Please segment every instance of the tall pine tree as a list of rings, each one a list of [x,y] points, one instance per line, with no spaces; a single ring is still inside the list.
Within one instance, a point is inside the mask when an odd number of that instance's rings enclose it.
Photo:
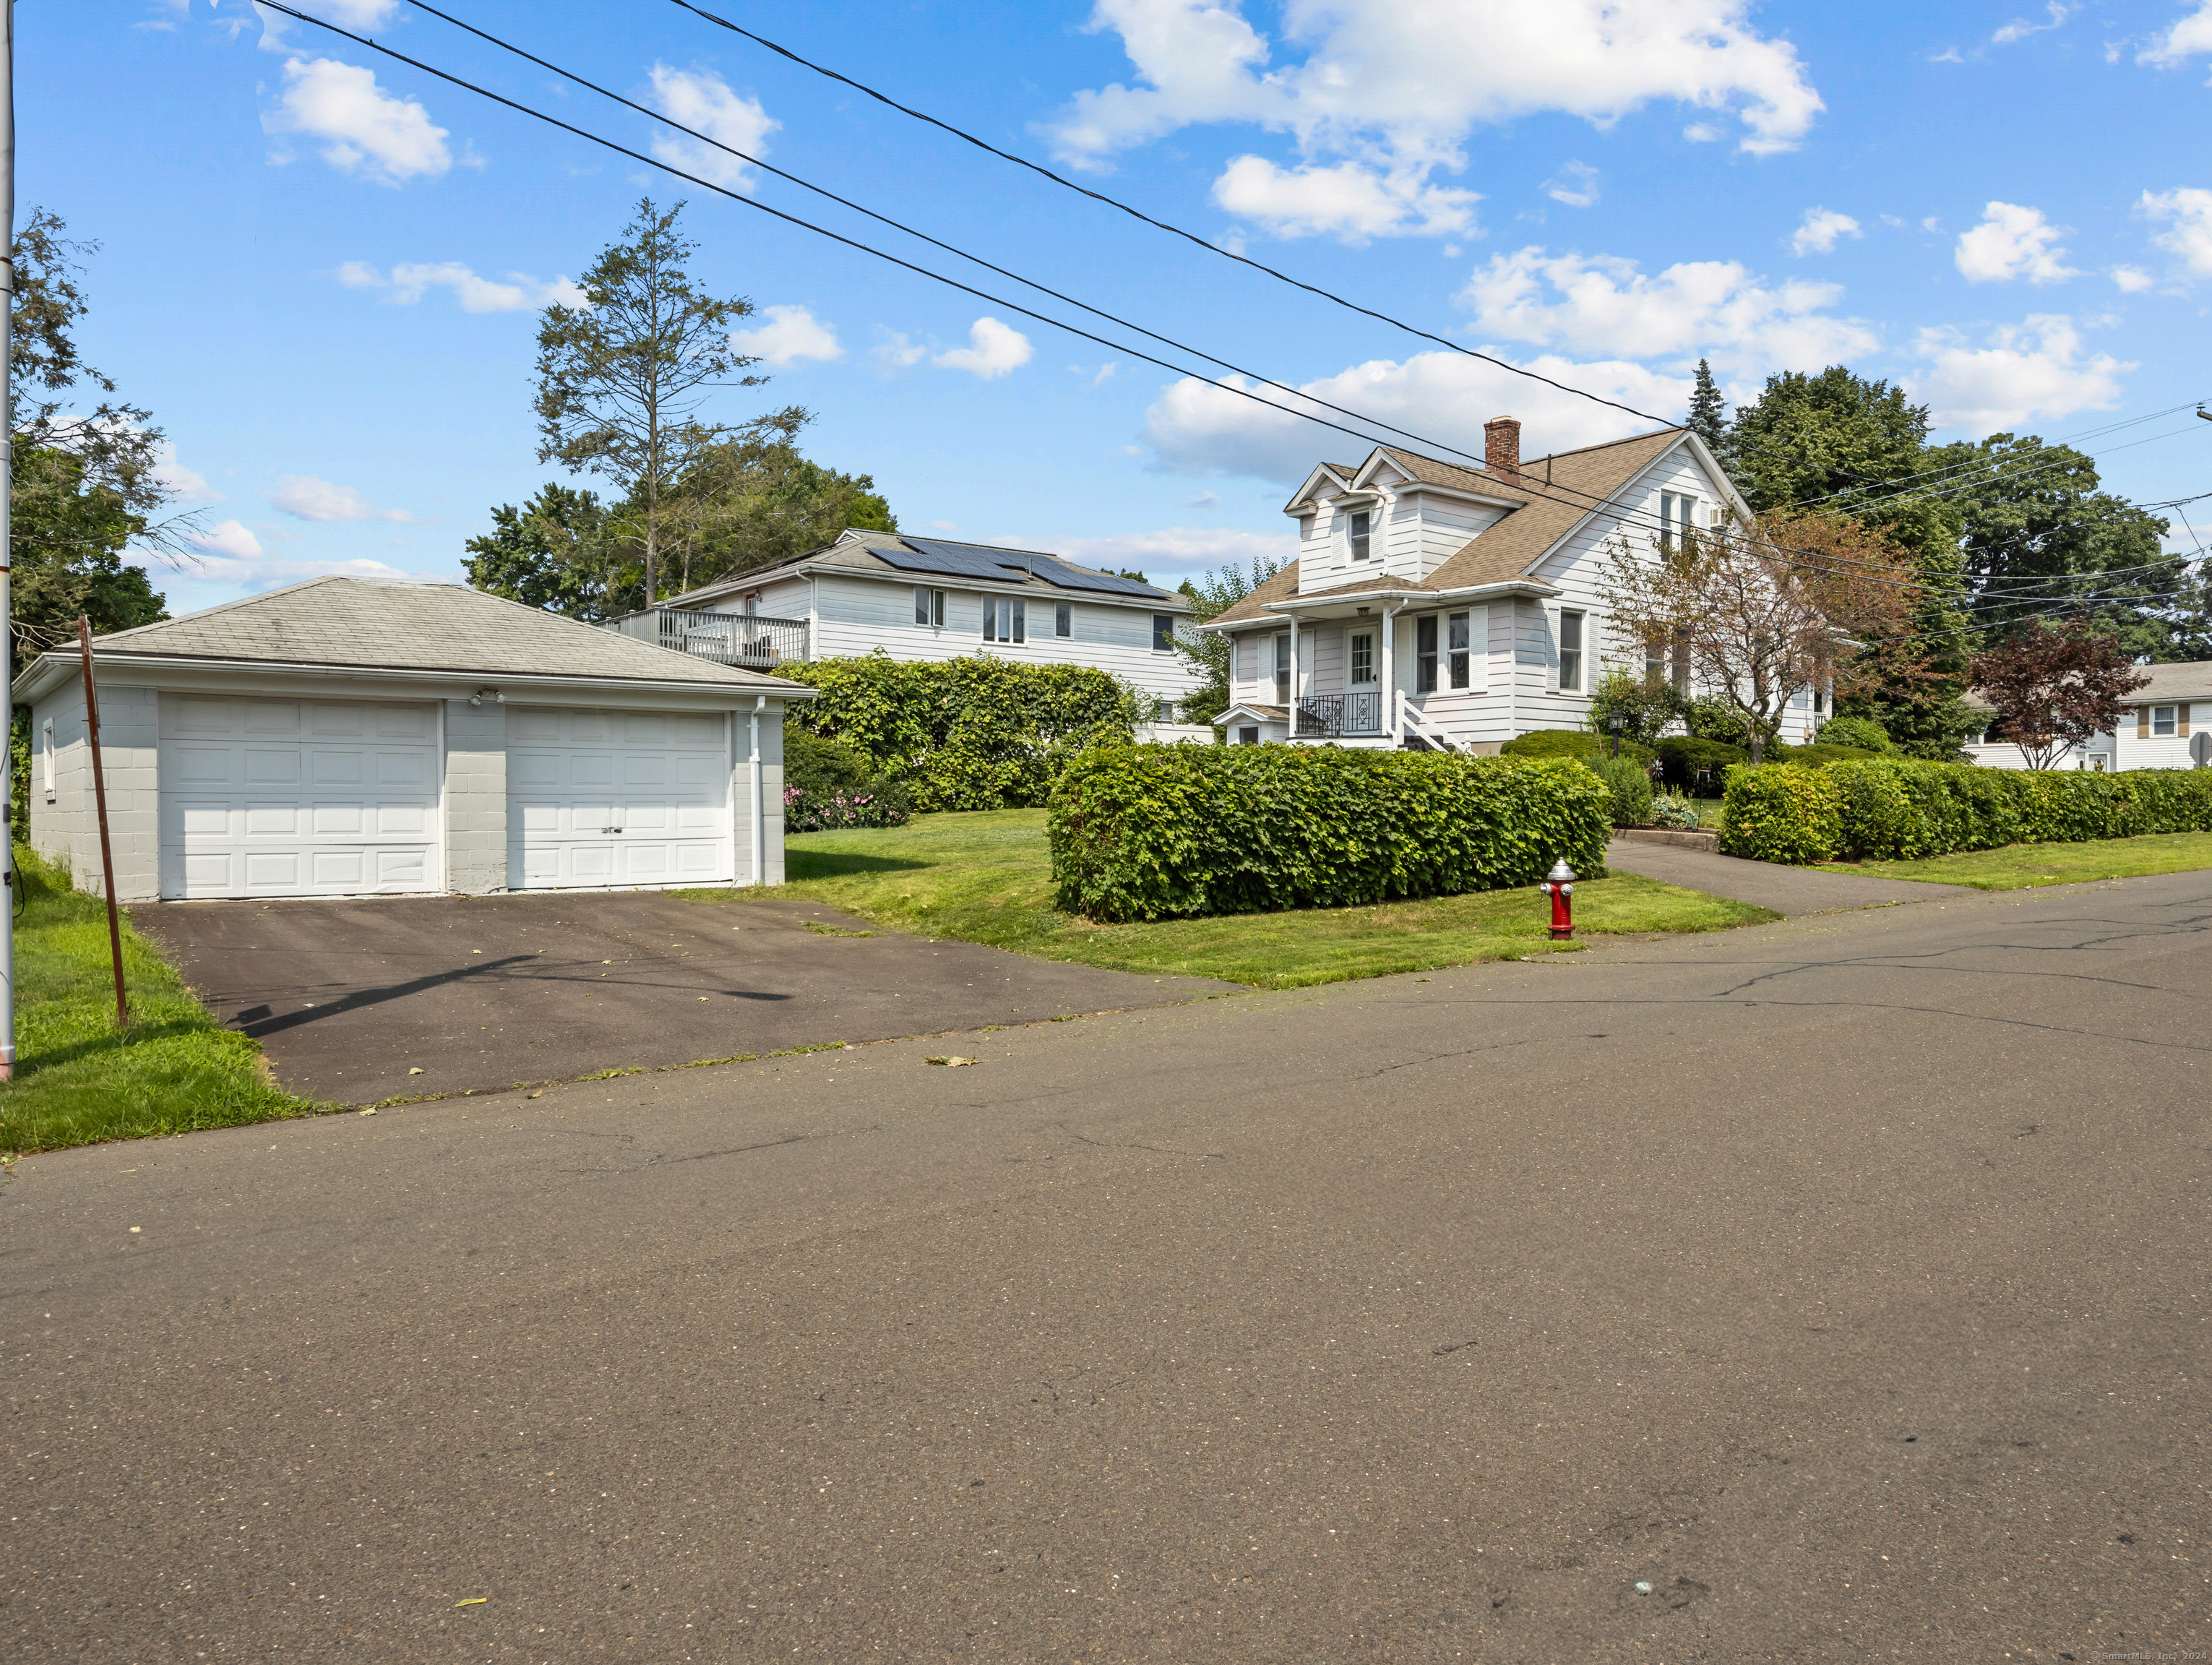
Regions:
[[[1698,362],[1686,425],[1717,456],[1720,454],[1726,436],[1725,402],[1705,359],[1702,358]]]

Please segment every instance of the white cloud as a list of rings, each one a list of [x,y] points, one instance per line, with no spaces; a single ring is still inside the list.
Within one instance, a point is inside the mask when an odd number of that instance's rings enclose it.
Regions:
[[[2021,325],[1996,328],[1983,347],[1970,346],[1954,330],[1923,330],[1917,345],[1929,368],[1908,382],[1914,397],[1929,403],[1936,426],[1978,433],[2014,428],[2030,418],[2062,416],[2083,410],[2112,410],[2121,399],[2120,375],[2138,367],[2103,354],[2086,355],[2075,323],[2065,315],[2031,315]]]
[[[884,370],[910,368],[928,357],[928,349],[914,342],[902,332],[884,331],[884,339],[873,349],[872,355]]]
[[[164,440],[158,444],[153,474],[155,481],[178,501],[207,503],[224,501],[224,494],[212,489],[204,475],[182,465],[173,442]]]
[[[1569,206],[1582,208],[1592,206],[1599,200],[1598,170],[1577,161],[1571,161],[1564,165],[1559,176],[1546,182],[1544,189],[1552,198]]]
[[[1464,143],[1475,129],[1547,111],[1582,118],[1601,130],[1653,102],[1689,106],[1709,114],[1686,137],[1718,137],[1728,117],[1741,123],[1741,149],[1756,155],[1796,148],[1823,106],[1792,46],[1751,27],[1752,0],[1510,0],[1472,9],[1462,0],[1293,0],[1279,42],[1269,39],[1243,16],[1237,0],[1097,0],[1090,27],[1117,33],[1135,70],[1133,82],[1079,93],[1048,129],[1058,155],[1076,166],[1104,167],[1115,155],[1197,123],[1246,123],[1291,136],[1300,155],[1291,179],[1347,167],[1367,177],[1364,187],[1346,178],[1313,182],[1312,188],[1356,196],[1371,219],[1376,190],[1407,204],[1394,229],[1457,230],[1451,204],[1420,201],[1431,173],[1465,166]],[[1243,193],[1277,184],[1247,167],[1235,187]],[[1308,225],[1310,213],[1288,216],[1291,224]]]
[[[2145,191],[2136,211],[2145,219],[2170,224],[2170,228],[2153,237],[2154,245],[2179,257],[2194,276],[2212,276],[2212,191],[2183,186],[2160,194]]]
[[[255,559],[263,556],[262,546],[252,532],[240,521],[234,519],[219,523],[204,532],[186,534],[188,540],[204,555],[239,560]]]
[[[1246,568],[1255,557],[1286,562],[1297,553],[1294,532],[1263,532],[1234,529],[1176,526],[1157,530],[1093,537],[1006,537],[989,540],[997,546],[1033,550],[1059,555],[1091,568],[1145,570],[1158,583],[1163,573],[1198,573],[1231,565]]]
[[[1808,210],[1803,220],[1790,239],[1791,252],[1801,258],[1809,252],[1830,253],[1843,237],[1859,238],[1864,235],[1859,222],[1849,216],[1819,206]]]
[[[2040,210],[1992,200],[1986,204],[1981,222],[1959,236],[1954,256],[1957,269],[1972,283],[2005,281],[2023,276],[2034,284],[2054,283],[2082,275],[2063,264],[2067,251],[2057,245],[2065,230],[2050,224]]]
[[[374,520],[405,522],[415,519],[407,510],[380,507],[356,488],[335,484],[313,477],[285,476],[268,495],[274,507],[299,518],[323,523]]]
[[[307,60],[293,57],[284,66],[285,88],[276,109],[264,114],[263,127],[271,136],[297,135],[327,141],[319,153],[331,166],[380,184],[395,185],[412,177],[441,177],[453,164],[445,130],[433,125],[422,106],[410,98],[393,97],[379,88],[373,70],[325,58]],[[289,161],[289,154],[280,149],[270,160]]]
[[[2123,264],[2113,267],[2110,274],[2117,286],[2124,293],[2131,294],[2142,292],[2154,286],[2155,280],[2150,273],[2139,268]]]
[[[2010,45],[2035,34],[2060,27],[2078,8],[2078,4],[2065,3],[2063,0],[2047,0],[2047,21],[2038,23],[2024,19],[2013,20],[1995,31],[1991,37],[1992,44]]]
[[[2174,21],[2168,28],[2154,37],[2139,55],[2136,61],[2162,68],[2179,68],[2191,57],[2212,53],[2212,0],[2200,0],[2198,9]]]
[[[833,328],[816,319],[805,306],[778,305],[766,307],[763,314],[768,321],[756,329],[733,331],[729,338],[738,351],[759,358],[774,368],[783,368],[801,360],[835,361],[843,356],[844,349],[838,342]]]
[[[1704,355],[1727,370],[1748,375],[1778,368],[1817,368],[1875,349],[1878,337],[1863,322],[1828,314],[1843,291],[1832,283],[1798,280],[1769,283],[1736,262],[1683,262],[1649,276],[1632,260],[1616,257],[1558,254],[1530,247],[1495,257],[1475,270],[1459,299],[1474,310],[1478,327],[1495,337],[1629,359],[1686,360]]]
[[[1366,456],[1370,443],[1223,390],[1224,384],[1248,388],[1279,404],[1309,409],[1328,421],[1342,419],[1298,398],[1302,394],[1401,424],[1431,443],[1386,437],[1451,460],[1443,447],[1482,456],[1484,421],[1507,411],[1524,420],[1523,452],[1531,455],[1617,439],[1638,428],[1634,418],[1462,354],[1440,350],[1415,355],[1402,362],[1376,359],[1292,389],[1230,377],[1218,383],[1186,378],[1166,387],[1147,412],[1145,433],[1156,467],[1176,474],[1244,474],[1294,485],[1320,460],[1356,461]],[[1620,361],[1582,362],[1547,355],[1525,362],[1522,368],[1642,410],[1662,413],[1686,408],[1690,380]]]
[[[1028,338],[1018,331],[988,316],[979,319],[971,325],[969,347],[946,350],[935,355],[931,362],[939,368],[967,371],[985,380],[1002,376],[1030,361],[1034,349]]]
[[[555,304],[580,308],[588,304],[582,290],[564,275],[545,283],[522,273],[507,273],[504,282],[483,277],[468,266],[458,262],[395,264],[387,276],[367,263],[349,260],[336,270],[338,281],[346,287],[385,289],[387,304],[414,305],[432,288],[449,289],[465,313],[481,313],[538,309]]]
[[[1410,169],[1387,175],[1349,161],[1328,167],[1311,163],[1287,170],[1264,158],[1248,154],[1234,159],[1213,185],[1213,198],[1224,210],[1259,223],[1279,238],[1333,234],[1351,243],[1381,235],[1456,234],[1472,228],[1479,193],[1426,184],[1424,169]]]
[[[709,71],[682,71],[656,62],[650,72],[655,101],[668,118],[735,149],[758,155],[769,136],[781,127],[756,100],[734,94],[720,76]],[[679,132],[656,131],[649,145],[653,155],[663,162],[729,189],[750,191],[752,179],[744,164],[726,152]]]

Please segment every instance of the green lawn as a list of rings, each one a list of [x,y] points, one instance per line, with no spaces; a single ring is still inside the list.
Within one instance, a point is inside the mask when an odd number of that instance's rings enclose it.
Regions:
[[[2076,842],[2023,844],[1917,860],[1828,865],[1832,871],[1879,877],[1944,883],[1996,890],[2212,868],[2212,833],[2186,833]]]
[[[27,892],[25,911],[15,922],[18,1060],[15,1080],[0,1089],[0,1152],[19,1153],[113,1139],[246,1123],[312,1112],[312,1104],[270,1085],[257,1042],[219,1028],[158,951],[125,925],[125,981],[134,1021],[129,1031],[117,1031],[105,906],[98,899],[73,893],[57,871],[20,846],[15,858]]]
[[[786,841],[790,882],[778,891],[721,890],[684,893],[702,900],[783,896],[817,900],[888,928],[997,946],[1045,958],[1141,973],[1207,976],[1265,987],[1286,987],[1558,951],[1573,946],[1550,942],[1544,901],[1532,888],[1353,908],[1128,925],[1099,926],[1054,910],[1042,810],[921,816],[903,829],[793,836]],[[1762,909],[1626,874],[1577,884],[1577,933],[1595,935],[1707,931],[1778,918]]]

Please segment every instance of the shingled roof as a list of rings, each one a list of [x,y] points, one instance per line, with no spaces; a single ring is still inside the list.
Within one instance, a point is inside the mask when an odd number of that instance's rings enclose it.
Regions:
[[[1382,572],[1322,591],[1298,592],[1296,561],[1211,622],[1218,625],[1273,617],[1263,611],[1268,602],[1377,591],[1441,592],[1510,581],[1524,576],[1592,511],[1673,445],[1685,430],[1674,428],[1524,462],[1520,465],[1521,483],[1482,470],[1453,465],[1395,447],[1379,447],[1382,455],[1418,480],[1516,504],[1421,580],[1387,576]]]
[[[173,619],[94,638],[95,664],[125,663],[137,658],[247,664],[711,685],[803,692],[784,679],[717,664],[456,584],[329,577],[316,579]],[[79,657],[73,645],[43,657],[75,665]]]

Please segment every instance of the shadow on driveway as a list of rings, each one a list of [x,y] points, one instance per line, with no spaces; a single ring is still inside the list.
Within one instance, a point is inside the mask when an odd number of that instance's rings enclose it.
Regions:
[[[168,953],[221,1023],[264,1042],[279,1080],[293,1091],[355,1105],[405,1095],[498,1089],[620,1067],[665,1065],[840,1041],[854,1042],[1183,1000],[1237,987],[1205,979],[1146,976],[1031,959],[990,948],[883,932],[819,904],[790,901],[692,903],[648,892],[161,904],[132,909],[133,923]]]

